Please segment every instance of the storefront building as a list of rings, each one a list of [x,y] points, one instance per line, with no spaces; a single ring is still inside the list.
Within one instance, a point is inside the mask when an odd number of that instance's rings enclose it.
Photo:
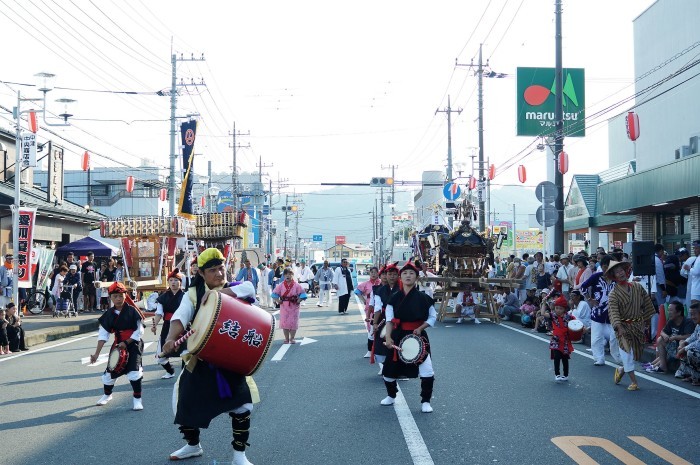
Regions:
[[[634,142],[627,137],[625,111],[609,122],[609,164],[612,168],[607,172],[620,170],[611,176],[595,175],[576,175],[570,189],[565,210],[565,231],[569,233],[586,233],[594,250],[598,239],[595,235],[610,229],[614,234],[629,230],[636,241],[651,241],[664,244],[669,252],[700,238],[700,79],[694,66],[700,44],[700,30],[695,23],[695,18],[700,17],[700,2],[692,0],[658,0],[634,20],[635,92],[637,96],[632,109],[639,117],[640,137]],[[607,249],[609,244],[599,243]]]

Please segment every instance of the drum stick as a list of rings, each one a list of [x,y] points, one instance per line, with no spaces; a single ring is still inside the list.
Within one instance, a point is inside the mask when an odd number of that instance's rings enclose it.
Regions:
[[[184,334],[178,339],[174,342],[175,348],[177,348],[191,336],[195,333],[196,329],[191,329]],[[163,358],[167,355],[165,354],[167,353],[163,352],[159,354],[158,353],[158,358]]]

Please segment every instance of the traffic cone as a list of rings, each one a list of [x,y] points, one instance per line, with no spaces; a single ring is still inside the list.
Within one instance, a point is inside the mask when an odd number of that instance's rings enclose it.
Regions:
[[[657,323],[656,337],[654,341],[654,349],[656,346],[656,341],[666,325],[666,314],[665,305],[663,304],[659,306],[659,310],[658,315],[659,315]]]

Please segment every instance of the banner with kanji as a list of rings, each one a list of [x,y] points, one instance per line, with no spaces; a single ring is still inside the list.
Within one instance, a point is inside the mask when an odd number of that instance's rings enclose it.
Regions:
[[[197,121],[189,121],[181,124],[182,154],[182,168],[184,172],[179,202],[179,207],[178,214],[183,217],[190,219],[194,219],[193,201],[192,196],[194,168],[193,164],[194,158],[194,147],[197,125]]]
[[[39,271],[37,281],[37,290],[44,290],[50,282],[49,276],[53,268],[53,259],[55,254],[55,250],[46,248],[40,248],[38,251],[38,263]]]
[[[15,257],[18,280],[18,287],[23,288],[32,288],[31,260],[33,240],[33,232],[36,214],[36,208],[21,207],[19,210],[18,221],[19,219],[19,239],[17,244]]]

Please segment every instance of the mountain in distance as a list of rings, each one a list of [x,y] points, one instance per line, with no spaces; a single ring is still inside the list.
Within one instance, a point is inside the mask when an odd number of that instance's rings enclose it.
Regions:
[[[334,245],[336,236],[346,236],[346,243],[357,243],[368,245],[373,237],[373,211],[376,203],[379,209],[379,189],[359,186],[340,186],[334,188],[301,194],[297,194],[304,202],[300,204],[299,227],[299,237],[311,239],[313,235],[321,235],[323,240],[319,245],[325,249]],[[513,203],[516,203],[516,215],[517,229],[528,229],[530,215],[534,215],[540,203],[536,198],[534,188],[515,186],[491,187],[491,203],[492,221],[513,221]],[[277,222],[278,247],[284,242],[284,213],[281,208],[285,201],[285,194],[273,197],[273,221]],[[418,192],[418,188],[411,190],[402,187],[395,190],[395,213],[407,212],[413,196]],[[391,225],[390,189],[384,189],[384,214],[385,220],[384,237],[389,238]],[[288,243],[293,241],[295,225],[295,213],[288,213],[289,224]]]

